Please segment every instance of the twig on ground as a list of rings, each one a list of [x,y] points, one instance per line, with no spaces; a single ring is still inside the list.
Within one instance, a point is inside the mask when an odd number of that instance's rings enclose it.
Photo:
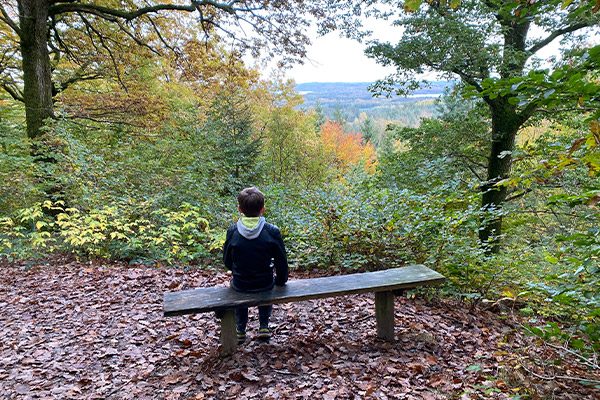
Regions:
[[[287,326],[288,326],[288,323],[282,323],[278,325],[273,331],[274,334],[279,332],[281,330]]]
[[[561,350],[566,352],[577,357],[578,358],[586,365],[594,369],[600,369],[600,365],[599,365],[595,363],[591,360],[574,351],[567,348],[563,346],[558,346],[551,343],[545,342],[543,342],[547,345],[557,350]]]
[[[298,375],[298,374],[285,370],[275,370],[276,373],[287,375],[296,375],[294,376]]]
[[[521,367],[527,372],[536,377],[540,379],[547,380],[552,380],[561,379],[579,381],[583,381],[595,384],[600,384],[600,380],[597,380],[580,377],[572,376],[559,375],[551,376],[540,375],[521,364]]]

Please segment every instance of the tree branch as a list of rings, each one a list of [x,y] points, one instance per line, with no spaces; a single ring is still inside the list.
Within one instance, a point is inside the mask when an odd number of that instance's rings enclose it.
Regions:
[[[237,10],[234,6],[239,0],[233,0],[227,3],[222,3],[211,0],[192,0],[190,5],[164,4],[159,4],[151,6],[143,7],[133,11],[128,11],[92,4],[79,4],[75,3],[54,5],[49,8],[49,15],[54,15],[73,12],[79,12],[93,14],[107,20],[114,21],[119,18],[129,21],[150,13],[156,13],[160,11],[181,11],[192,12],[196,11],[199,6],[211,6],[231,14],[235,14]]]
[[[128,89],[122,79],[118,66],[116,59],[114,56],[112,51],[104,39],[109,40],[109,38],[107,38],[100,32],[96,29],[94,27],[83,15],[78,13],[85,25],[88,30],[94,33],[98,36],[101,46],[107,51],[113,65],[117,79],[123,89],[128,93]]]
[[[573,32],[580,29],[591,26],[589,22],[581,22],[576,24],[559,29],[555,31],[550,34],[545,38],[533,45],[528,49],[526,51],[530,56],[534,54],[550,43],[555,39],[564,34]]]
[[[53,88],[53,96],[54,96],[63,91],[73,84],[82,81],[88,81],[90,80],[101,79],[103,75],[97,74],[93,74],[87,75],[83,74],[83,71],[79,71],[65,81],[59,83],[59,88]]]
[[[528,188],[521,192],[516,194],[513,194],[505,199],[504,201],[507,202],[511,201],[524,196],[532,191],[532,189]]]
[[[128,29],[127,28],[121,21],[117,21],[117,23],[120,29],[125,33],[138,45],[142,47],[144,47],[148,49],[153,53],[159,56],[163,55],[162,54],[147,43],[135,36],[135,34]]]
[[[480,182],[484,180],[472,166],[468,164],[466,164],[467,167],[472,173]]]
[[[62,52],[64,52],[68,58],[77,63],[80,63],[80,59],[76,55],[76,54],[72,52],[70,48],[67,44],[62,38],[60,34],[58,29],[56,29],[56,22],[55,18],[52,18],[50,28],[52,32],[52,37],[57,41],[56,46],[52,43],[52,39],[48,41],[49,46],[56,52],[59,54]],[[62,50],[59,48],[61,46]]]
[[[11,27],[16,34],[20,37],[21,35],[21,31],[19,27],[15,21],[11,19],[8,13],[4,7],[4,6],[0,5],[0,12],[1,16],[0,17],[0,21],[4,22]]]
[[[471,76],[460,70],[456,68],[455,68],[450,71],[460,76],[464,81],[470,85],[474,86],[475,88],[478,92],[482,92],[484,90],[483,89],[479,83]]]
[[[24,103],[24,99],[23,94],[18,88],[11,85],[6,82],[2,82],[1,85],[2,87],[14,100],[19,101]]]
[[[177,49],[167,43],[156,24],[154,20],[148,15],[146,16],[158,37],[159,39],[163,44],[163,45],[174,53],[177,58],[178,53]]]

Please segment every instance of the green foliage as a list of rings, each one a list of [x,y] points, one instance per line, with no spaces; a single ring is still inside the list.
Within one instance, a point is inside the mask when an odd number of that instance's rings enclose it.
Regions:
[[[597,203],[600,198],[600,186],[596,169],[589,167],[589,156],[598,152],[599,143],[585,140],[587,126],[575,120],[568,127],[562,126],[561,135],[556,136],[557,128],[536,140],[535,145],[526,146],[524,154],[538,160],[543,157],[542,163],[527,163],[519,168],[514,180],[514,185],[535,193],[527,202],[528,207],[539,209],[538,213],[548,213],[551,217],[544,219],[545,227],[553,236],[537,239],[544,242],[547,249],[539,263],[549,265],[548,271],[527,285],[531,293],[535,294],[540,301],[539,308],[543,314],[559,321],[569,320],[570,324],[555,324],[531,330],[545,339],[553,338],[564,341],[575,350],[584,352],[597,351],[600,347],[600,293],[598,289],[600,285],[600,216]]]
[[[377,179],[356,173],[344,184],[330,186],[327,190],[309,191],[292,191],[277,187],[267,192],[274,203],[269,206],[269,217],[281,227],[293,262],[300,267],[327,267],[371,269],[389,268],[412,262],[426,263],[442,270],[459,269],[468,261],[464,249],[478,253],[474,234],[478,221],[478,207],[474,206],[473,198],[456,197],[450,190],[420,195],[403,189],[380,188]],[[467,281],[459,276],[456,282],[462,286]]]
[[[148,203],[136,204],[113,204],[84,212],[74,208],[64,208],[64,203],[54,204],[47,201],[29,208],[20,210],[12,217],[4,217],[0,222],[0,253],[12,259],[34,257],[58,251],[73,253],[87,257],[97,257],[119,259],[141,262],[145,261],[184,262],[197,262],[210,256],[210,252],[219,249],[220,235],[210,229],[208,220],[204,218],[205,212],[200,207],[185,203],[176,209],[172,210],[162,208],[151,210]],[[56,219],[49,217],[46,210],[51,210],[57,213]]]
[[[271,184],[278,184],[286,182],[296,182],[303,185],[313,187],[320,184],[327,178],[329,171],[322,144],[320,140],[318,127],[324,123],[323,116],[315,112],[306,112],[296,109],[302,102],[301,97],[295,92],[291,81],[284,82],[276,80],[270,88],[272,98],[268,107],[258,112],[261,125],[261,153],[260,158],[261,168],[260,172],[262,180]]]
[[[0,215],[16,209],[36,199],[39,194],[39,190],[35,187],[32,164],[32,159],[30,155],[30,144],[26,137],[22,126],[13,122],[14,118],[6,118],[8,113],[3,110],[0,113]]]
[[[224,194],[233,194],[237,192],[250,182],[254,182],[257,174],[257,159],[259,154],[260,144],[253,130],[253,117],[251,108],[244,92],[236,87],[228,90],[224,90],[216,96],[210,107],[207,120],[202,130],[205,136],[211,157],[219,168],[215,173],[222,178],[218,180],[218,188],[215,184],[215,189]]]
[[[390,126],[386,138],[387,143],[381,148],[381,167],[385,179],[391,179],[396,186],[409,187],[420,192],[427,192],[432,184],[449,187],[475,187],[486,175],[486,156],[488,152],[489,118],[487,110],[481,102],[470,102],[461,100],[457,93],[448,94],[437,101],[440,117],[423,119],[419,127],[414,128]]]
[[[591,111],[590,118],[595,119],[600,118],[600,109],[598,105],[600,89],[598,81],[598,71],[600,67],[600,44],[596,46],[580,50],[572,50],[566,54],[565,60],[553,70],[547,69],[532,70],[523,76],[513,77],[509,79],[489,78],[482,81],[480,95],[486,96],[493,100],[498,97],[507,97],[510,104],[516,105],[522,110],[535,107],[545,110],[557,110],[558,112],[566,110],[570,107],[583,111]],[[472,89],[469,93],[473,94]]]

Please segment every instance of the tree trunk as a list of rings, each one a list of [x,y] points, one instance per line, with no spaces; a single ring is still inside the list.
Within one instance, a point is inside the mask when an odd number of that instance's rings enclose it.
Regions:
[[[500,236],[502,232],[502,216],[498,214],[507,195],[507,185],[495,186],[498,182],[509,177],[516,135],[518,130],[522,123],[513,106],[509,105],[503,98],[490,107],[492,118],[492,140],[490,156],[488,162],[488,172],[487,181],[482,186],[482,211],[491,213],[483,216],[479,234],[479,238],[487,253],[498,253],[500,249]]]
[[[49,30],[48,23],[49,0],[19,0],[20,44],[24,86],[23,95],[25,106],[27,135],[31,141],[31,153],[37,165],[36,179],[43,190],[47,199],[55,203],[59,201],[65,201],[65,192],[62,184],[51,171],[55,170],[52,165],[57,163],[56,157],[52,155],[58,149],[47,150],[42,137],[44,120],[53,116],[53,90],[52,75],[48,45]],[[44,211],[49,215],[54,216],[60,212],[55,209],[45,209]]]
[[[49,5],[48,0],[20,0],[18,4],[21,35],[20,40],[24,86],[24,96],[26,116],[27,134],[30,139],[34,139],[40,135],[44,120],[53,115],[53,106],[50,58],[48,48],[48,11]]]

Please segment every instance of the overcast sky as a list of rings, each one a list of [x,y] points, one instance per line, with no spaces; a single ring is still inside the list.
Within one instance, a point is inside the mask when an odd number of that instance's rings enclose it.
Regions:
[[[393,68],[385,68],[379,65],[372,59],[363,54],[367,44],[341,37],[339,32],[332,32],[324,36],[317,37],[316,33],[311,34],[312,43],[308,50],[307,58],[303,65],[297,65],[286,73],[288,77],[294,79],[296,83],[313,82],[370,82],[380,79],[393,72]],[[387,21],[371,19],[366,19],[362,21],[366,28],[372,31],[372,38],[387,41],[396,42],[401,36],[399,28],[390,26]]]
[[[339,37],[339,33],[333,32],[314,40],[308,51],[308,58],[303,65],[297,65],[287,72],[287,76],[293,79],[298,83],[311,82],[371,82],[384,77],[393,72],[394,68],[385,68],[379,65],[372,59],[364,55],[365,44],[352,40]]]
[[[315,82],[372,82],[394,72],[392,67],[385,68],[379,65],[373,60],[363,54],[367,44],[340,37],[339,32],[333,32],[318,38],[316,34],[310,35],[313,37],[312,44],[308,49],[308,57],[303,65],[298,65],[287,71],[287,77],[294,79],[296,83]],[[374,32],[372,38],[395,43],[401,38],[401,32],[399,28],[390,26],[387,22],[380,20],[363,21],[366,27]],[[542,60],[559,55],[558,45],[559,41],[555,41],[537,54]],[[538,35],[543,37],[547,35],[538,29],[533,30]],[[427,74],[426,79],[436,79],[435,74]],[[590,39],[590,43],[598,44],[600,39]]]

